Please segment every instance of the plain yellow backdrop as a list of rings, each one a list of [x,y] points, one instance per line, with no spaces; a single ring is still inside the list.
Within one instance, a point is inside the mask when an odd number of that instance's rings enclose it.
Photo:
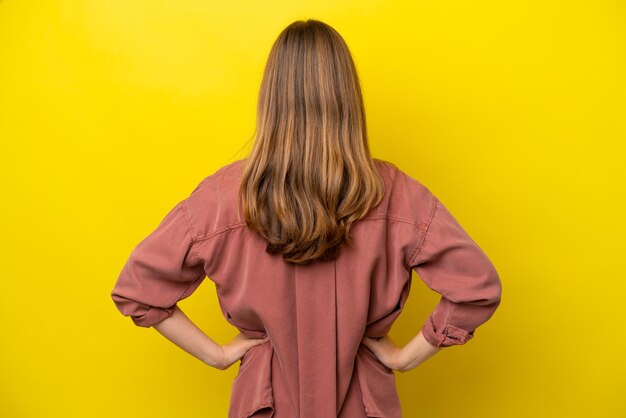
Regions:
[[[54,417],[225,417],[237,364],[225,371],[213,370],[166,340],[154,329],[139,328],[116,310],[109,293],[130,251],[203,177],[246,154],[255,128],[256,99],[267,54],[279,31],[296,19],[317,18],[330,24],[344,36],[353,53],[363,88],[371,148],[375,157],[389,160],[428,186],[449,208],[494,262],[503,280],[503,305],[466,346],[448,348],[409,373],[396,373],[405,417],[626,417],[626,283],[624,279],[624,204],[626,117],[626,12],[622,1],[313,1],[227,2],[205,1],[0,1],[0,6],[0,123],[2,186],[2,268],[0,366],[0,416],[9,418]],[[237,333],[221,315],[213,283],[208,278],[193,295],[179,304],[212,339],[225,344]],[[390,335],[401,345],[415,335],[439,299],[415,274],[411,298]]]

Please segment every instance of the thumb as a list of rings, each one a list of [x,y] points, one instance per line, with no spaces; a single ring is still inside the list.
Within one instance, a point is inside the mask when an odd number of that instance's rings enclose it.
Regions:
[[[364,336],[361,342],[369,348],[371,348],[373,344],[375,344],[377,340],[367,336]]]
[[[267,337],[251,340],[255,343],[253,344],[256,345],[261,344],[270,340],[269,336],[265,336]]]

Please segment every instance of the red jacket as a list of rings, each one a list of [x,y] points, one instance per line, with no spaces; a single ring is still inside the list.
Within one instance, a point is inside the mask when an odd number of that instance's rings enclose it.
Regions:
[[[221,309],[226,320],[245,334],[255,338],[270,337],[269,341],[253,347],[242,358],[232,387],[229,418],[257,416],[301,418],[362,417],[401,417],[400,403],[396,389],[394,371],[383,365],[361,342],[363,336],[380,337],[388,333],[409,295],[413,269],[432,290],[441,295],[441,300],[422,326],[423,335],[433,345],[444,347],[463,344],[473,337],[476,328],[488,320],[500,304],[502,287],[498,273],[486,255],[442,203],[422,184],[392,165],[374,160],[385,181],[385,196],[382,202],[351,227],[354,247],[342,246],[338,260],[301,265],[287,264],[280,255],[267,254],[265,240],[247,228],[237,212],[237,199],[242,159],[221,168],[201,181],[188,197],[176,204],[155,229],[133,249],[110,295],[122,315],[130,316],[137,326],[149,327],[170,316],[177,302],[191,295],[207,276],[215,283]]]

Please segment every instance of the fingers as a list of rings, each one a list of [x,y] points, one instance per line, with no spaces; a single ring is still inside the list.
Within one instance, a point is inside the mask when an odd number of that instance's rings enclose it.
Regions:
[[[378,357],[379,357],[383,348],[383,347],[380,340],[372,339],[374,338],[365,337],[362,341],[363,344],[373,353]]]
[[[365,336],[362,340],[362,343],[368,347],[371,347],[381,342],[380,341],[380,340]]]
[[[255,338],[247,338],[245,341],[245,345],[248,349],[257,345],[259,345],[269,341],[269,336],[264,338],[259,339]]]
[[[258,341],[256,340],[264,341],[268,341],[269,339],[269,335],[264,336],[266,337],[260,338],[255,338],[247,335],[241,332],[235,337],[235,338],[243,340],[247,340]]]
[[[362,343],[369,347],[375,345],[380,345],[380,344],[385,342],[385,337],[379,338],[374,338],[366,336],[364,336],[362,340]]]
[[[393,351],[396,347],[387,334],[383,337],[379,338],[373,338],[365,336],[362,340],[363,344],[378,357],[385,357],[389,352]]]
[[[269,337],[265,337],[267,338],[259,339],[255,339],[254,342],[255,340],[255,345],[258,345],[266,342],[269,341]]]
[[[362,343],[368,347],[372,344],[375,340],[369,337],[365,337],[362,339]]]

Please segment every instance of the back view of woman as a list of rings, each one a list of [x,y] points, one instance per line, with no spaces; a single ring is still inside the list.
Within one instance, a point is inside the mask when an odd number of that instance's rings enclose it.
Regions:
[[[153,327],[183,349],[215,368],[226,369],[240,359],[238,374],[232,384],[229,417],[317,418],[402,417],[394,371],[407,372],[445,347],[467,343],[474,335],[476,328],[488,320],[500,304],[502,285],[493,264],[437,197],[427,187],[388,162],[370,157],[364,109],[357,73],[347,45],[333,28],[317,20],[296,21],[282,31],[270,52],[259,95],[255,141],[249,157],[230,163],[204,178],[186,198],[175,205],[156,228],[133,249],[110,295],[119,310],[141,327]],[[215,283],[222,313],[241,333],[227,345],[219,345],[196,327],[176,304],[193,293],[207,276]],[[386,337],[409,295],[413,270],[441,297],[440,302],[421,327],[419,334],[402,349]]]

